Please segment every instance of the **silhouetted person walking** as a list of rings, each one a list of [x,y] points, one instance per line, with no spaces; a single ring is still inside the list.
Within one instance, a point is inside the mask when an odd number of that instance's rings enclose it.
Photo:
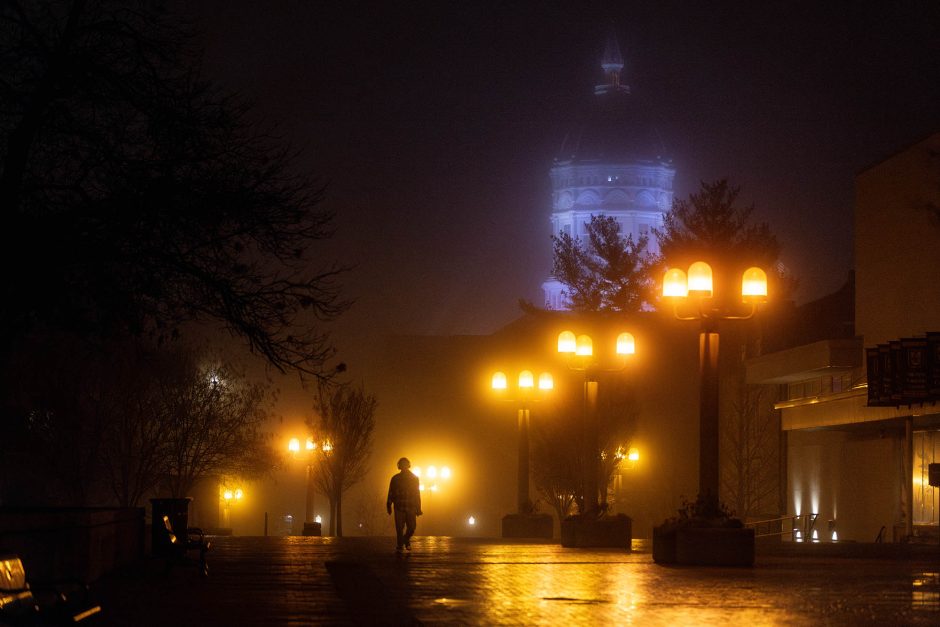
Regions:
[[[403,457],[397,463],[400,472],[392,477],[390,482],[387,500],[387,512],[392,515],[392,507],[394,503],[394,517],[397,540],[396,552],[400,552],[404,549],[411,550],[410,540],[416,530],[416,517],[421,515],[420,490],[419,478],[410,471],[411,463],[407,458]]]

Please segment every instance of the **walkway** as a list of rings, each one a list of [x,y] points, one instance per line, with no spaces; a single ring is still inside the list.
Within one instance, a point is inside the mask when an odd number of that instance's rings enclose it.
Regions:
[[[759,554],[756,565],[746,569],[657,566],[640,542],[635,552],[566,549],[554,544],[505,543],[497,540],[416,537],[411,555],[396,556],[392,538],[219,537],[213,540],[208,579],[198,578],[195,568],[177,568],[167,577],[155,559],[105,578],[95,586],[105,611],[106,625],[256,625],[437,624],[528,625],[546,624],[739,625],[781,625],[940,624],[940,565],[937,551],[892,558]]]

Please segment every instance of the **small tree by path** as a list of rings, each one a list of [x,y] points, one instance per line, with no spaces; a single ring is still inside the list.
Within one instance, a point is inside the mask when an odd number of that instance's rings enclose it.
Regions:
[[[372,448],[375,420],[376,398],[359,387],[323,383],[319,385],[315,406],[318,416],[311,427],[321,441],[329,442],[330,450],[321,454],[315,480],[319,488],[327,497],[330,503],[330,534],[341,537],[343,533],[343,513],[342,506],[343,494],[351,487],[361,481],[367,472]]]

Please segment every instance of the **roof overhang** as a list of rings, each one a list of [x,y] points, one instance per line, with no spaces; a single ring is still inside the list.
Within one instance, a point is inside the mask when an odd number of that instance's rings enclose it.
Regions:
[[[830,374],[848,371],[862,366],[863,346],[861,338],[833,339],[816,342],[781,351],[767,354],[746,361],[746,381],[750,384],[782,384],[810,379]]]

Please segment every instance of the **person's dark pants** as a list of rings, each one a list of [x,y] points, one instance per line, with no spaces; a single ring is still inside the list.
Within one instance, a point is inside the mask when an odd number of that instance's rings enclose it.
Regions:
[[[409,543],[416,529],[416,512],[400,511],[397,507],[394,512],[397,541],[397,546],[401,547]]]

